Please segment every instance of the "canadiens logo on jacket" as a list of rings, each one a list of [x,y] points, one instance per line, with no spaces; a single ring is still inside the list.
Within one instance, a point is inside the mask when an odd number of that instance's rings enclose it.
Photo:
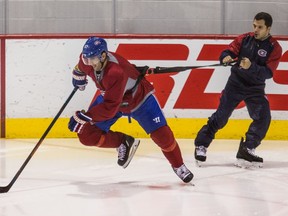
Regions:
[[[231,68],[231,75],[229,80],[236,85],[243,85],[247,87],[251,86],[251,87],[255,88],[264,89],[265,85],[265,80],[273,77],[273,72],[277,69],[282,53],[282,49],[278,42],[270,35],[263,41],[255,39],[253,31],[239,36],[233,41],[229,44],[229,48],[222,53],[222,55],[231,55],[232,58],[238,58],[238,63]],[[251,65],[249,69],[244,69],[239,66],[242,58],[247,58],[251,61]]]

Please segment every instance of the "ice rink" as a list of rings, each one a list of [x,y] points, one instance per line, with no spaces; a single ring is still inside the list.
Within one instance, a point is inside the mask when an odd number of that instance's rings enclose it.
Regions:
[[[183,184],[174,173],[157,146],[147,139],[142,139],[136,155],[128,167],[124,169],[117,165],[117,154],[115,149],[102,149],[82,146],[77,139],[45,139],[42,144],[8,193],[0,194],[0,216],[88,216],[92,215],[103,216],[214,216],[288,216],[288,141],[271,141],[265,140],[256,152],[260,156],[264,157],[264,167],[260,169],[243,169],[233,166],[239,143],[239,140],[215,140],[208,150],[208,162],[201,168],[195,166],[193,154],[194,149],[193,140],[178,139],[186,164],[194,174],[192,184]],[[0,139],[0,186],[6,186],[11,180],[37,143],[39,139]]]

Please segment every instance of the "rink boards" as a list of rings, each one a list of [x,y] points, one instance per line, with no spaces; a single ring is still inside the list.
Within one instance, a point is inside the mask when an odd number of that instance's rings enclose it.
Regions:
[[[73,88],[71,81],[71,72],[78,60],[83,45],[88,35],[78,36],[46,36],[25,36],[1,38],[1,133],[5,132],[6,138],[23,137],[33,138],[41,136],[69,95]],[[150,75],[146,78],[154,84],[159,102],[176,136],[182,138],[194,138],[198,131],[218,106],[220,94],[230,74],[230,68],[220,66],[189,70],[184,72],[155,75]],[[124,56],[137,66],[147,65],[151,67],[162,66],[188,66],[208,65],[218,63],[219,54],[231,42],[234,37],[217,35],[204,36],[148,36],[115,36],[103,35],[107,40],[109,49]],[[283,49],[283,55],[273,79],[267,80],[266,94],[269,99],[272,113],[272,122],[266,139],[288,139],[287,131],[288,127],[288,90],[287,86],[288,50],[287,38],[279,36],[279,41]],[[87,88],[84,92],[77,92],[49,134],[50,137],[75,137],[75,133],[70,133],[67,128],[68,119],[76,110],[87,109],[95,93],[95,87],[90,78]],[[238,138],[244,135],[251,121],[244,104],[240,104],[234,112],[227,126],[218,133],[216,138]],[[127,119],[123,118],[111,129],[116,130],[121,130],[137,137],[148,137],[135,121],[129,124]]]

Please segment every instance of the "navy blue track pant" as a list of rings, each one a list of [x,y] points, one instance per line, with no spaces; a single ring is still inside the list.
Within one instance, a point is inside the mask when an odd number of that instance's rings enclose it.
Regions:
[[[217,131],[222,128],[227,124],[228,120],[231,115],[233,111],[241,101],[244,101],[248,110],[250,116],[253,121],[250,125],[248,130],[246,133],[246,142],[247,147],[252,149],[260,145],[261,141],[265,136],[268,130],[270,123],[271,119],[271,115],[270,111],[269,102],[264,93],[260,92],[251,94],[246,91],[247,89],[236,88],[228,84],[223,91],[220,99],[220,103],[215,113],[213,113],[211,117],[208,118],[207,124],[202,127],[198,133],[195,142],[195,146],[202,146],[208,147],[214,138]]]

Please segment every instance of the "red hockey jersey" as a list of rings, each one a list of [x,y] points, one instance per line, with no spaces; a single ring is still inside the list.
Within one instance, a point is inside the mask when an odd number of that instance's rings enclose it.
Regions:
[[[78,65],[79,70],[87,75],[92,78],[95,83],[97,88],[101,93],[103,95],[104,99],[103,103],[97,105],[91,108],[86,114],[92,118],[93,122],[98,122],[102,121],[107,120],[114,117],[117,112],[120,111],[127,114],[136,109],[143,103],[148,96],[154,92],[154,88],[151,83],[146,80],[144,76],[134,90],[130,90],[135,86],[140,73],[133,64],[129,63],[126,59],[116,53],[109,52],[108,55],[109,58],[107,64],[104,69],[100,72],[95,72],[92,66],[85,65],[82,59],[82,53],[79,60]]]

